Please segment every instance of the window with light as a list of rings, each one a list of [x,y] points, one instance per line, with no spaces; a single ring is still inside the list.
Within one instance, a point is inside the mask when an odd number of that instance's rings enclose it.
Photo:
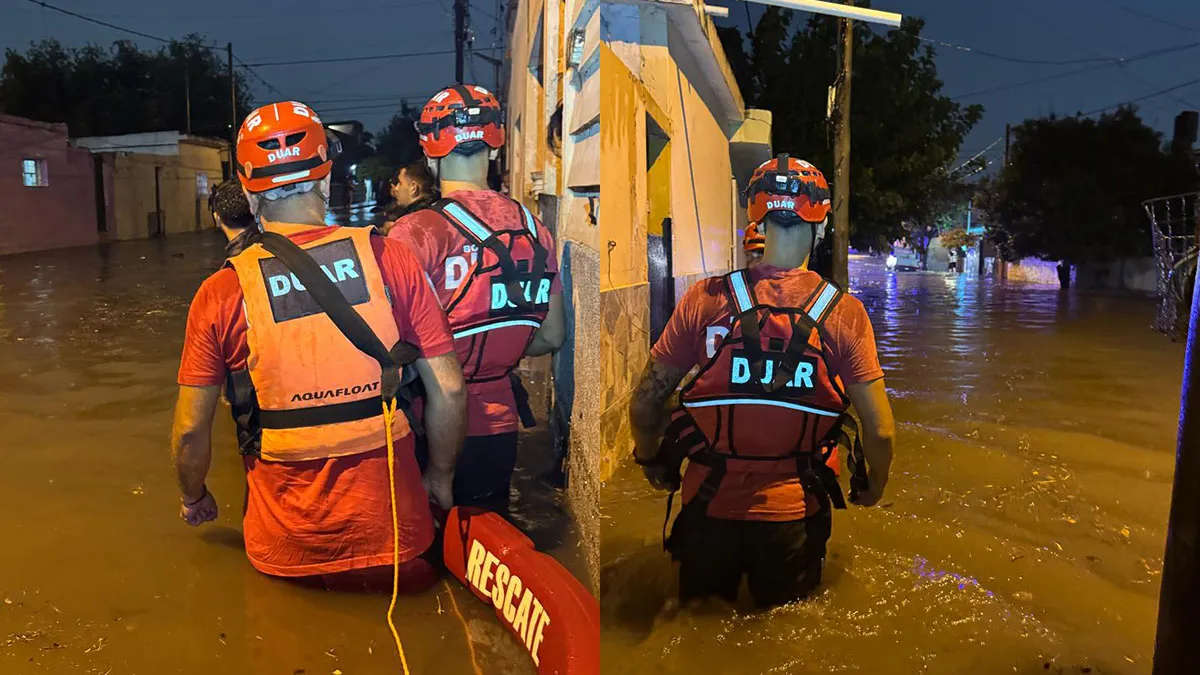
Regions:
[[[44,159],[23,159],[23,183],[25,187],[48,187],[48,179],[46,169],[46,163]]]

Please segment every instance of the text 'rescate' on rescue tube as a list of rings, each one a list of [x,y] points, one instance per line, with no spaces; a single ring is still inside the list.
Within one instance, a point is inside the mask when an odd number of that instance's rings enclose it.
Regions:
[[[600,615],[598,600],[552,557],[538,551],[527,537],[497,514],[467,507],[454,507],[447,516],[443,552],[447,569],[479,599],[493,606],[497,616],[522,645],[537,668],[538,675],[598,675]]]

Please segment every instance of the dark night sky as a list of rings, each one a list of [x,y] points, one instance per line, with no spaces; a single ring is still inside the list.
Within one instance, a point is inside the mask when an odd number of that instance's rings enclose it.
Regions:
[[[145,33],[167,37],[196,32],[222,44],[232,40],[236,54],[245,62],[437,51],[453,49],[450,0],[348,0],[346,7],[303,0],[246,2],[213,0],[200,4],[144,0],[55,0],[52,4]],[[1127,57],[1164,47],[1200,43],[1200,2],[1189,0],[875,0],[878,8],[926,18],[925,37],[1012,58],[1053,61]],[[1003,134],[1005,123],[1045,114],[1085,112],[1140,97],[1193,80],[1197,83],[1142,101],[1142,116],[1154,127],[1169,134],[1175,113],[1186,107],[1200,109],[1200,44],[1195,48],[1118,66],[1108,65],[1086,72],[963,99],[986,106],[985,118],[962,147],[966,158]],[[355,118],[374,131],[385,124],[400,96],[430,94],[453,77],[452,53],[382,61],[260,68],[259,73],[288,97],[307,101],[327,119]],[[947,47],[938,47],[938,64],[947,95],[956,96],[1072,71],[1092,64],[1054,65],[1016,63]],[[33,5],[26,0],[0,0],[0,47],[22,49],[41,36],[53,36],[67,44],[104,43],[129,36]],[[497,0],[471,0],[477,49],[492,46]],[[745,10],[734,0],[712,0],[731,9],[730,23],[746,28]],[[493,67],[476,59],[477,82],[493,86]],[[257,81],[254,93],[263,101],[272,95]],[[1003,149],[999,142],[990,155],[994,160]],[[143,47],[155,46],[150,40],[136,39]],[[755,20],[763,7],[751,5]]]

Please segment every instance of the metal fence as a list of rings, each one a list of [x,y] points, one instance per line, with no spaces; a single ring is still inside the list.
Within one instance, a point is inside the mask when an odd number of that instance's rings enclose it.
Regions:
[[[1153,247],[1157,270],[1157,284],[1160,303],[1154,328],[1175,340],[1185,338],[1188,327],[1188,314],[1196,271],[1197,232],[1200,227],[1200,192],[1152,199],[1142,203],[1152,225]]]

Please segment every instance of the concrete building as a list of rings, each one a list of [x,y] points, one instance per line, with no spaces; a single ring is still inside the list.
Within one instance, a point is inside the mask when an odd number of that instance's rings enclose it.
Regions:
[[[746,110],[712,23],[699,0],[618,2],[589,0],[522,0],[514,5],[509,46],[507,182],[512,196],[539,210],[544,221],[555,229],[568,299],[570,342],[557,359],[556,405],[560,419],[570,421],[568,493],[593,557],[593,585],[598,584],[598,488],[632,449],[626,411],[634,380],[647,359],[649,348],[684,290],[696,280],[740,266],[740,235],[745,223],[739,188],[758,164],[770,157],[770,113]]]
[[[629,455],[633,442],[628,423],[628,404],[635,382],[678,299],[694,282],[741,266],[740,238],[746,222],[740,192],[755,167],[770,157],[770,113],[747,110],[712,23],[699,0],[659,0],[640,2],[600,4],[601,146],[601,194],[605,203],[601,226],[602,395],[601,410],[601,478],[606,480]]]
[[[599,591],[599,419],[600,341],[599,332],[600,255],[599,200],[600,195],[599,140],[599,16],[596,3],[579,0],[521,0],[511,5],[507,91],[501,92],[507,106],[507,184],[511,196],[537,212],[556,237],[567,311],[568,338],[555,360],[554,420],[560,443],[567,452],[567,498],[582,535],[593,591]]]
[[[0,114],[0,255],[94,244],[98,241],[97,213],[95,205],[95,182],[92,157],[85,151],[69,147],[67,125],[41,122]]]
[[[141,239],[214,227],[208,205],[211,188],[222,180],[228,158],[228,141],[196,137],[172,131],[101,137],[74,138],[71,145],[89,150],[93,154],[98,175],[97,184],[104,187],[97,195],[98,229],[105,240]]]

